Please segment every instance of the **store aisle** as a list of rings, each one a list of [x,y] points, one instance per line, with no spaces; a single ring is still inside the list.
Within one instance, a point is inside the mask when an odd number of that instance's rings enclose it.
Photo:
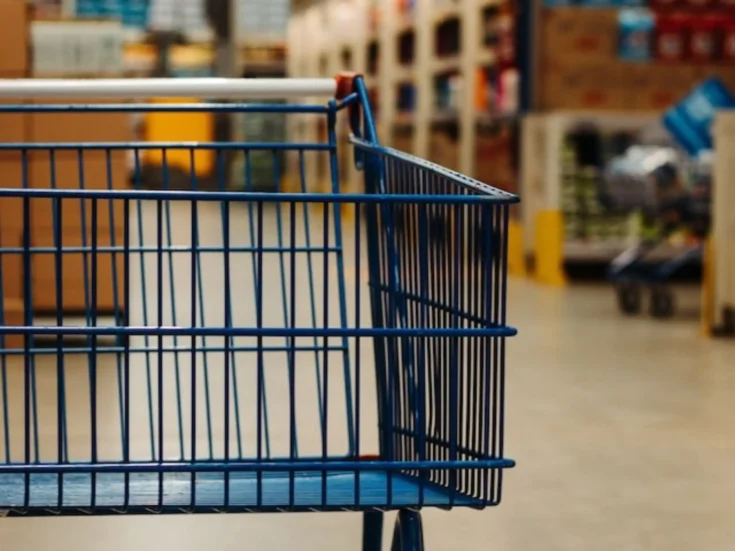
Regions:
[[[506,454],[517,460],[517,467],[506,475],[503,504],[498,509],[424,513],[429,550],[494,549],[505,551],[639,551],[699,549],[730,551],[735,537],[735,477],[732,473],[735,455],[735,343],[705,341],[699,335],[695,316],[669,322],[623,318],[617,311],[609,287],[550,288],[515,279],[509,289],[509,321],[521,331],[508,345]],[[171,517],[30,519],[0,520],[0,549],[31,551],[124,551],[152,549],[176,551],[265,549],[310,551],[359,549],[360,519],[359,514],[322,514]],[[41,407],[54,414],[54,357],[38,360]],[[213,257],[206,262],[204,278],[215,278],[208,288],[208,313],[218,320],[222,309],[221,274]],[[85,444],[89,410],[82,393],[71,405],[72,440]],[[200,219],[202,244],[216,244],[222,235],[218,209],[211,210]],[[113,448],[119,445],[115,406],[105,411],[102,440]],[[244,279],[232,288],[241,312],[252,299],[252,287]],[[86,359],[70,370],[68,384],[87,384]],[[114,366],[110,365],[108,386],[104,386],[106,405],[115,404]],[[271,424],[276,427],[288,410],[273,408]],[[135,398],[136,415],[145,417],[145,397]],[[176,276],[184,283],[190,281],[184,265],[176,267]],[[355,266],[347,266],[348,284],[354,284]],[[685,303],[696,305],[697,295],[687,290]],[[176,293],[188,298],[188,287],[176,284]],[[188,210],[173,220],[187,226]],[[389,515],[385,537],[389,538],[393,518]],[[267,232],[273,233],[273,218],[269,214]],[[132,443],[146,449],[147,438]],[[317,219],[312,221],[314,235],[319,235]],[[176,233],[185,244],[189,232]],[[243,240],[248,231],[232,230]],[[279,306],[267,314],[281,316]],[[185,306],[178,314],[186,320]],[[250,272],[241,266],[242,278]]]
[[[669,550],[687,549],[730,550],[735,539],[735,512],[732,507],[735,486],[732,465],[735,460],[735,345],[707,342],[698,337],[694,320],[658,324],[647,319],[625,320],[616,313],[608,288],[548,289],[523,281],[512,282],[510,318],[521,330],[511,345],[509,355],[507,451],[519,464],[507,475],[504,502],[499,509],[484,511],[426,512],[426,531],[432,550],[471,549],[526,550]],[[331,550],[358,549],[360,515],[347,514],[73,519],[25,519],[0,522],[0,540],[4,549],[69,551],[155,549],[169,551],[266,549]]]

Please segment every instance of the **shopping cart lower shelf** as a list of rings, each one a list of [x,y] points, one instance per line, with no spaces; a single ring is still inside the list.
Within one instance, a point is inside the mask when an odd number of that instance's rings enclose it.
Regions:
[[[25,508],[29,514],[63,506],[54,514],[75,514],[93,509],[95,514],[131,513],[158,510],[163,513],[196,512],[214,512],[225,509],[229,511],[326,510],[396,509],[420,506],[440,507],[457,506],[480,506],[482,502],[404,475],[381,472],[330,472],[323,478],[319,472],[273,472],[261,474],[232,472],[227,483],[223,473],[198,473],[193,481],[191,474],[169,473],[132,473],[127,482],[124,474],[97,474],[93,482],[91,474],[66,474],[61,485],[58,476],[53,474],[30,474],[28,500],[25,505],[25,474],[0,474],[0,509]],[[359,491],[355,479],[359,478]]]

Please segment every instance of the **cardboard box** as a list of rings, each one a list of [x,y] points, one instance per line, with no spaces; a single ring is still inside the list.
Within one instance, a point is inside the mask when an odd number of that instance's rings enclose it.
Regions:
[[[0,259],[3,279],[2,284],[2,292],[4,301],[11,300],[21,300],[23,295],[23,275],[22,271],[23,263],[22,255],[6,251],[13,248],[18,248],[22,246],[22,233],[18,230],[6,230],[0,233],[0,253],[2,253],[2,258]]]
[[[29,138],[36,142],[109,142],[128,141],[132,139],[132,127],[129,113],[106,113],[96,112],[86,113],[82,112],[70,113],[48,113],[38,112],[30,114],[29,129]],[[82,98],[72,101],[63,97],[62,99],[51,99],[36,103],[57,104],[100,104],[105,102],[95,99],[86,99]],[[110,99],[107,103],[116,103]]]
[[[544,10],[542,18],[542,39],[539,44],[539,56],[544,65],[555,67],[573,67],[612,61],[617,57],[618,27],[618,10],[610,9],[557,8],[552,10]]]
[[[77,152],[61,151],[56,152],[52,163],[48,152],[34,152],[30,157],[31,187],[39,189],[49,189],[53,187],[67,189],[119,189],[127,187],[127,166],[124,151],[111,152],[109,162],[104,151],[85,151],[81,164]],[[93,226],[92,213],[94,200],[89,199],[71,198],[65,199],[55,206],[54,200],[46,198],[33,198],[32,203],[32,214],[34,222],[51,226],[54,219],[55,209],[61,209],[63,225],[81,225],[82,207],[84,208],[85,226],[91,231]],[[108,235],[111,222],[118,226],[123,224],[124,201],[97,199],[97,230]],[[112,216],[109,210],[112,205]]]
[[[735,66],[731,65],[726,65],[722,66],[703,67],[698,74],[697,82],[703,81],[710,77],[715,76],[719,77],[726,86],[735,94]]]
[[[33,188],[48,189],[54,187],[68,189],[124,189],[128,187],[127,151],[123,149],[110,150],[96,149],[86,149],[81,152],[77,149],[53,149],[53,157],[48,149],[30,153],[30,181]],[[54,143],[72,143],[129,142],[133,136],[129,116],[125,113],[39,113],[30,114],[29,133],[32,142]],[[61,203],[63,224],[81,225],[82,199],[66,199]],[[49,199],[33,199],[33,217],[41,223],[51,226],[53,218],[53,201]],[[110,235],[110,201],[100,200],[97,204],[98,230],[105,235]],[[122,225],[123,201],[112,201],[114,225]],[[84,205],[86,228],[91,229],[92,200],[85,200]],[[69,103],[69,100],[56,100],[57,103]],[[96,99],[88,102],[100,103]]]
[[[23,200],[20,198],[8,197],[0,197],[0,233],[20,231],[23,227]],[[23,185],[23,171],[20,153],[0,156],[0,187],[7,188],[21,188]]]
[[[20,0],[0,0],[0,53],[0,74],[11,74],[15,76],[27,76],[29,69],[29,44],[28,3]]]
[[[56,311],[60,305],[65,312],[84,312],[96,302],[98,314],[111,313],[117,309],[123,310],[124,284],[124,259],[122,253],[98,252],[94,255],[89,252],[86,256],[81,252],[71,252],[65,251],[63,255],[61,278],[63,282],[63,292],[61,300],[57,302],[56,288],[57,284],[56,255],[34,253],[32,260],[33,307],[36,312],[47,312]],[[62,248],[74,248],[83,246],[82,232],[80,228],[65,228],[62,240]],[[32,239],[34,247],[54,247],[53,233],[51,228],[36,228],[36,234]],[[99,234],[97,247],[110,247],[113,241],[110,236]],[[124,242],[123,231],[117,230],[114,241],[116,247],[122,247]],[[93,262],[96,262],[96,285],[92,278]],[[91,248],[91,243],[87,241],[86,246]]]
[[[595,66],[583,66],[548,73],[544,75],[539,101],[541,109],[550,110],[618,110],[623,108],[625,101],[625,89],[622,81],[623,69],[620,63],[612,62]]]
[[[4,325],[9,326],[20,326],[24,325],[24,313],[22,300],[18,299],[9,299],[6,297],[3,307],[4,321]],[[3,337],[0,335],[0,348],[4,348],[19,349],[24,347],[25,336],[18,334],[5,335],[3,344]]]
[[[27,137],[28,114],[21,112],[2,112],[3,106],[14,105],[22,102],[19,101],[7,100],[0,100],[0,142],[5,143],[21,143],[26,141]],[[0,73],[0,78],[18,78],[24,76],[19,73],[9,73]],[[0,157],[5,157],[9,154],[4,150],[0,152]]]
[[[647,64],[645,65],[633,65],[625,74],[624,82],[625,96],[624,105],[626,109],[653,111],[664,111],[683,98],[697,83],[700,79],[701,71],[698,67],[683,65]]]
[[[2,303],[4,325],[13,326],[23,325],[24,318],[23,297],[24,286],[23,281],[23,259],[21,254],[5,252],[9,249],[21,247],[22,241],[22,234],[17,231],[10,231],[6,230],[0,230],[0,251],[2,255],[0,259],[0,270],[2,270]],[[6,335],[4,344],[3,338],[0,334],[0,348],[22,348],[24,341],[23,335]]]

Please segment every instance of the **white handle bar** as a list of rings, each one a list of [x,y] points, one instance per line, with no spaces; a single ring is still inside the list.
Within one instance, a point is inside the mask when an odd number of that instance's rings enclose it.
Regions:
[[[148,79],[0,79],[0,98],[29,99],[68,98],[118,98],[122,99],[181,98],[192,97],[204,99],[284,99],[311,96],[324,96],[335,97],[338,87],[337,78],[234,79],[230,78],[150,78]]]

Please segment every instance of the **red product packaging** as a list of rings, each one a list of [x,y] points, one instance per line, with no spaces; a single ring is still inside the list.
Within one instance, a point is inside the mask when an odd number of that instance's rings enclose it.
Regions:
[[[684,0],[650,0],[649,4],[653,9],[662,10],[678,8],[683,4]]]
[[[716,0],[685,0],[686,7],[694,9],[707,9],[712,7],[716,2]]]
[[[735,63],[735,18],[731,18],[722,24],[721,51],[720,51],[722,60],[731,63]]]
[[[662,61],[679,61],[685,57],[687,36],[686,35],[686,16],[682,15],[661,15],[657,17],[654,48],[656,58]]]
[[[702,16],[694,15],[689,18],[687,38],[687,56],[690,60],[700,62],[705,62],[713,60],[718,56],[719,44],[719,32],[722,26],[723,20],[721,16]]]

